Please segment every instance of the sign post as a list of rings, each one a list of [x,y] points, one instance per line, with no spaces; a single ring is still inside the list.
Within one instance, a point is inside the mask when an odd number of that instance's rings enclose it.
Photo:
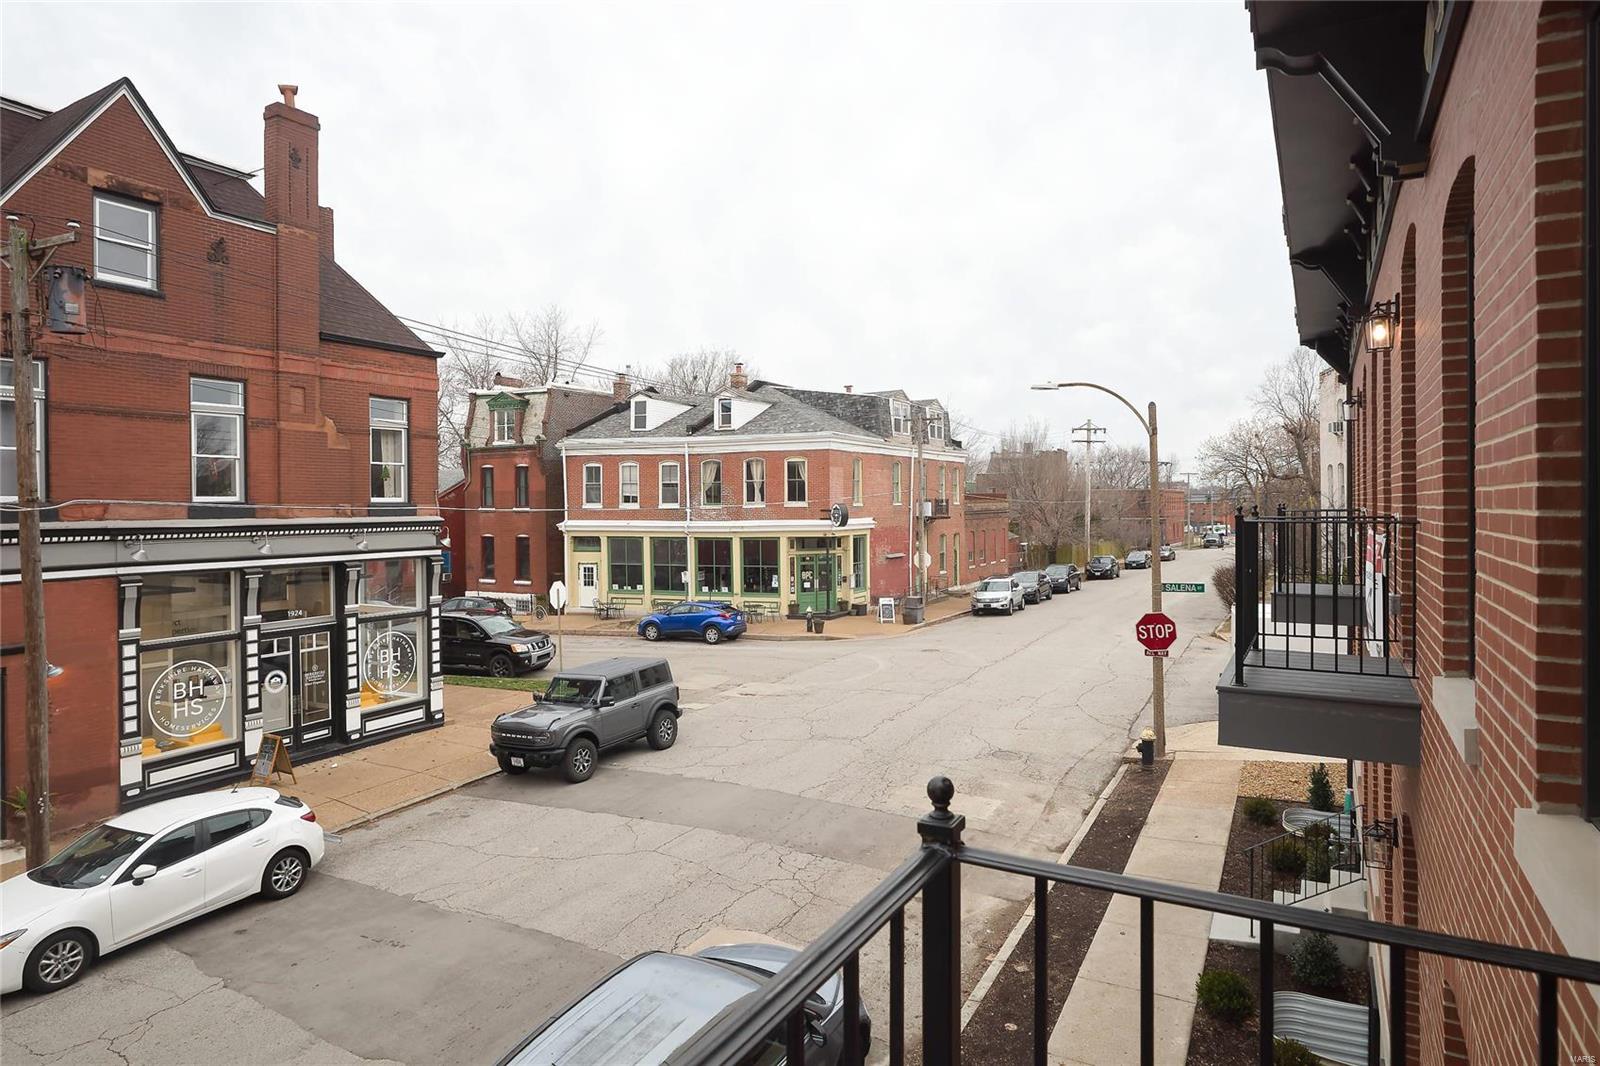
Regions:
[[[564,641],[563,618],[565,608],[568,602],[568,593],[564,582],[559,580],[552,582],[548,592],[548,599],[552,608],[556,612],[558,635],[557,641],[558,655],[558,670],[564,670]]]
[[[1142,616],[1135,625],[1136,637],[1145,650],[1146,657],[1168,657],[1170,646],[1174,643],[1177,633],[1175,623],[1162,612],[1149,612]]]

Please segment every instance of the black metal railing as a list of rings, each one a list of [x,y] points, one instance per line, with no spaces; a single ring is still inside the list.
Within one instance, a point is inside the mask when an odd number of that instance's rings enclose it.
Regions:
[[[947,496],[929,499],[929,517],[933,519],[944,519],[950,517],[950,500]]]
[[[1415,520],[1343,509],[1290,511],[1280,508],[1276,515],[1237,514],[1235,544],[1236,593],[1234,666],[1236,684],[1243,685],[1246,666],[1318,672],[1415,677]]]
[[[1243,850],[1248,869],[1251,897],[1293,904],[1319,896],[1364,879],[1364,869],[1361,826],[1362,808],[1358,805],[1354,810],[1329,812]]]
[[[1046,1063],[1049,1026],[1047,987],[1049,972],[1048,893],[1052,884],[1068,884],[1138,899],[1140,914],[1140,1062],[1151,1065],[1155,1057],[1155,903],[1244,917],[1260,925],[1258,1062],[1273,1063],[1274,930],[1278,923],[1388,947],[1389,1064],[1407,1064],[1408,959],[1419,952],[1531,973],[1537,982],[1535,1042],[1540,1066],[1557,1066],[1560,980],[1600,984],[1600,962],[1563,956],[1339,915],[971,847],[963,843],[964,817],[949,810],[955,789],[947,778],[935,777],[927,788],[935,809],[919,821],[920,848],[762,988],[717,1017],[667,1059],[678,1066],[745,1066],[780,1042],[791,1065],[807,1062],[806,999],[837,973],[843,972],[843,1018],[856,1019],[860,1008],[859,960],[864,947],[886,927],[889,933],[888,1058],[891,1066],[902,1066],[908,1054],[905,1015],[905,908],[921,896],[921,1062],[929,1066],[958,1066],[961,1056],[961,890],[963,865],[1033,878],[1035,892],[1033,1022],[1033,1062]],[[857,1025],[845,1024],[843,1064],[857,1064],[864,1058]],[[1096,1062],[1106,1057],[1093,1048],[1069,1049],[1070,1058]]]

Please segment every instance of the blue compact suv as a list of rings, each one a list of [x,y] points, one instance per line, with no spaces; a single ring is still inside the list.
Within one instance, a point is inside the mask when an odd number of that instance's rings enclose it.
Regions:
[[[731,603],[718,601],[688,601],[645,615],[638,624],[636,632],[646,640],[655,641],[671,637],[689,637],[702,639],[708,644],[716,644],[726,640],[735,639],[747,630],[746,616]]]

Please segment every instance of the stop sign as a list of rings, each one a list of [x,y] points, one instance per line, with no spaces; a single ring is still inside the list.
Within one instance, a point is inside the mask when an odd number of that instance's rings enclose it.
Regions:
[[[1171,646],[1176,638],[1176,625],[1165,613],[1151,612],[1142,616],[1136,624],[1135,630],[1137,639],[1146,650],[1154,652],[1162,652]]]

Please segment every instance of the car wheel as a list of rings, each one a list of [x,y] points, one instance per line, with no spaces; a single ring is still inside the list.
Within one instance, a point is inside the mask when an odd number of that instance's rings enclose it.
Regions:
[[[302,849],[290,847],[278,852],[267,864],[262,875],[261,894],[269,899],[283,899],[296,893],[303,884],[308,867],[308,857]]]
[[[66,930],[49,937],[38,945],[30,955],[24,968],[23,983],[31,992],[44,993],[56,991],[74,984],[90,966],[93,956],[93,948],[87,935],[78,930]]]
[[[508,775],[514,776],[526,773],[528,768],[525,764],[520,766],[513,764],[507,756],[502,755],[497,757],[498,764],[501,770]]]
[[[493,676],[504,678],[512,677],[516,673],[514,661],[508,656],[502,654],[496,656],[490,661],[489,670]]]
[[[563,759],[563,771],[568,782],[580,783],[591,778],[597,765],[598,750],[594,742],[586,738],[581,738],[569,744]]]
[[[703,638],[706,644],[711,645],[718,644],[722,638],[722,632],[714,625],[707,625],[703,632]]]
[[[647,641],[658,641],[661,636],[661,630],[658,624],[650,623],[643,626],[642,635]]]
[[[678,728],[677,717],[670,710],[662,709],[657,712],[650,726],[648,737],[649,745],[656,750],[664,750],[671,747],[675,742]]]

